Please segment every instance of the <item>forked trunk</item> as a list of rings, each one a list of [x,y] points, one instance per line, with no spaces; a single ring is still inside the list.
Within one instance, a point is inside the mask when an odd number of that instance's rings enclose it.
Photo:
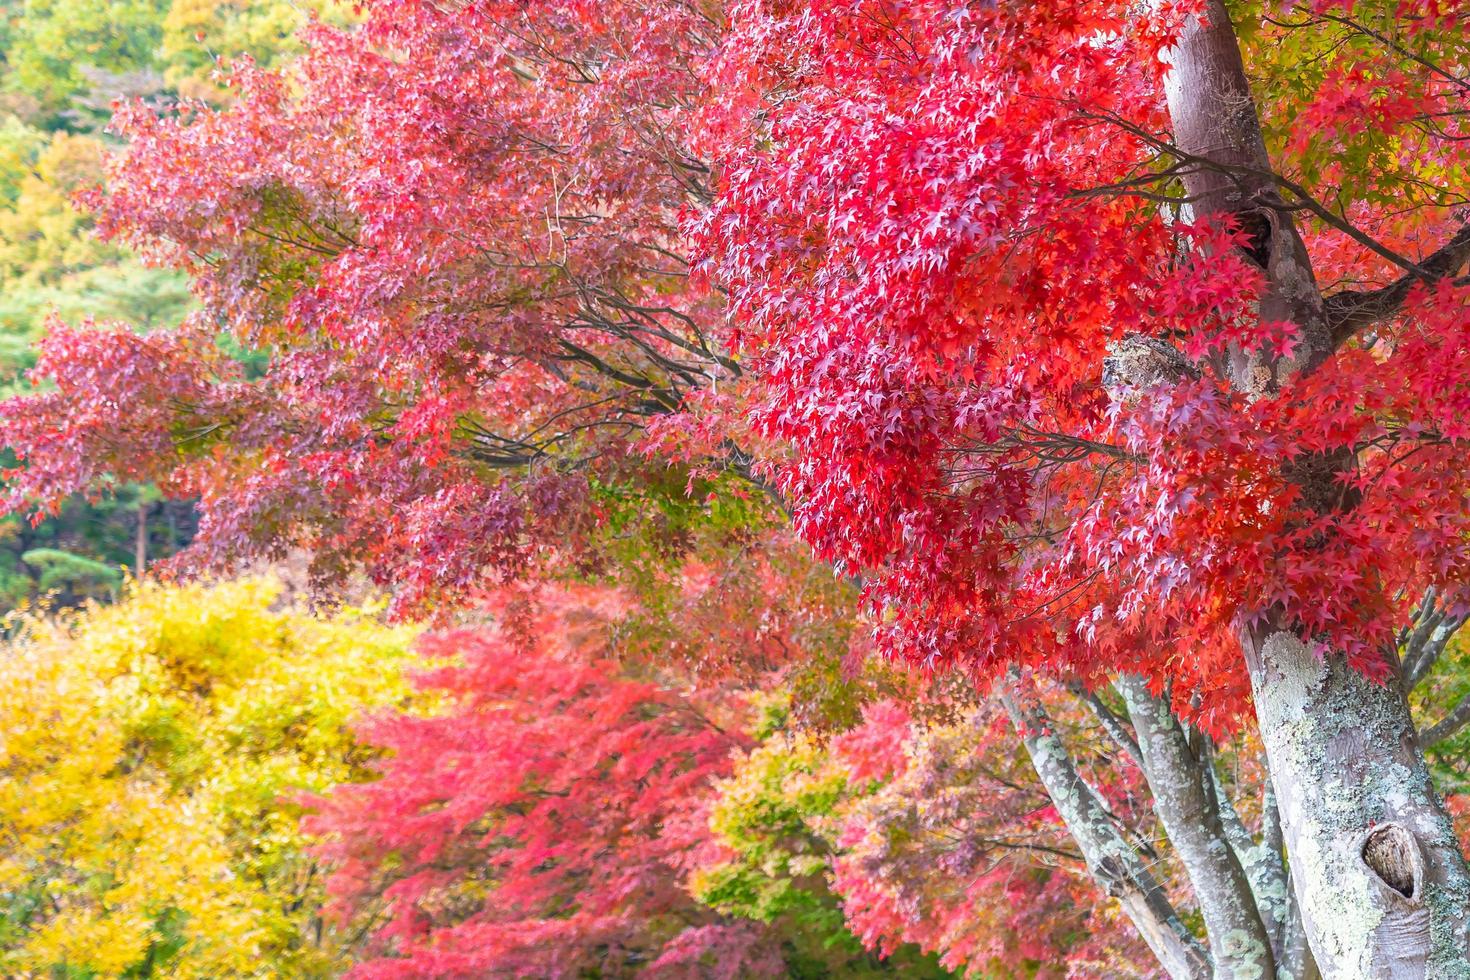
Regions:
[[[1204,738],[1191,738],[1164,700],[1152,696],[1142,678],[1124,675],[1114,684],[1126,703],[1136,736],[1143,770],[1154,799],[1154,810],[1190,879],[1211,947],[1214,980],[1251,980],[1274,975],[1275,967],[1271,938],[1238,853],[1229,845]]]
[[[1031,759],[1034,769],[1083,856],[1090,874],[1108,896],[1115,898],[1172,980],[1205,980],[1213,974],[1208,956],[1170,903],[1163,888],[1130,842],[1125,840],[1100,799],[1078,771],[1034,689],[1015,671],[997,683],[997,692]]]

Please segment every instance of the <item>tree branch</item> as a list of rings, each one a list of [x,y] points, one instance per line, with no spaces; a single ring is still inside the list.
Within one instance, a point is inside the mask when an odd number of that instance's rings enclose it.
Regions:
[[[1399,644],[1402,648],[1401,685],[1406,696],[1418,685],[1441,656],[1448,642],[1464,623],[1464,617],[1450,617],[1446,608],[1439,603],[1436,591],[1431,586],[1415,611],[1410,625],[1399,632]]]
[[[1470,222],[1466,222],[1446,244],[1418,264],[1425,275],[1410,273],[1381,288],[1370,290],[1344,290],[1324,298],[1324,310],[1333,348],[1337,348],[1360,331],[1383,321],[1399,310],[1416,282],[1432,283],[1457,274],[1470,258]]]
[[[1276,973],[1275,944],[1240,857],[1223,823],[1221,799],[1217,794],[1208,741],[1181,723],[1167,701],[1154,695],[1143,677],[1125,674],[1114,681],[1114,688],[1123,696],[1134,726],[1156,812],[1190,880],[1204,921],[1215,964],[1228,965],[1240,975],[1271,977]]]
[[[1120,718],[1094,693],[1086,689],[1082,684],[1074,682],[1068,685],[1068,690],[1086,704],[1106,732],[1141,771],[1144,767],[1144,762],[1137,742],[1127,723]]]
[[[1245,826],[1210,757],[1206,762],[1216,803],[1225,835],[1247,877],[1255,903],[1268,933],[1279,971],[1290,959],[1290,950],[1287,943],[1292,909],[1289,902],[1290,885],[1278,839],[1274,851],[1268,833],[1258,842]],[[1268,821],[1263,818],[1263,830],[1269,827]]]
[[[1421,736],[1421,745],[1427,748],[1445,740],[1455,734],[1470,723],[1470,694],[1459,701],[1443,719],[1423,732]]]

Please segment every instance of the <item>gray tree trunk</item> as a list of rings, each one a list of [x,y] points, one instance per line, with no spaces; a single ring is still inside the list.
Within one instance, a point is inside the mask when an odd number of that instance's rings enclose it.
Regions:
[[[148,526],[148,504],[142,497],[142,489],[139,493],[140,498],[137,506],[134,548],[135,553],[133,574],[136,578],[141,580],[145,573],[147,564]]]
[[[1208,936],[1217,980],[1274,978],[1276,971],[1271,939],[1239,857],[1227,838],[1206,741],[1184,729],[1165,701],[1150,694],[1143,678],[1126,674],[1114,684],[1127,705],[1157,814],[1190,879]]]
[[[1323,975],[1328,978],[1470,977],[1470,882],[1457,838],[1435,792],[1406,702],[1397,687],[1375,684],[1347,666],[1342,656],[1319,657],[1290,632],[1277,631],[1246,639],[1260,729],[1281,812],[1293,886],[1299,902],[1304,930]]]
[[[997,691],[1010,719],[1021,736],[1035,770],[1083,856],[1090,873],[1107,894],[1116,898],[1164,969],[1176,980],[1203,980],[1213,975],[1208,957],[1178,915],[1157,880],[1107,814],[1105,807],[1078,771],[1033,688],[1014,673],[997,684]]]
[[[1272,781],[1280,810],[1295,896],[1308,942],[1325,978],[1470,977],[1466,916],[1470,913],[1470,877],[1440,800],[1434,791],[1406,702],[1398,685],[1375,685],[1351,670],[1337,653],[1321,658],[1309,651],[1291,623],[1270,619],[1271,609],[1244,610],[1241,619],[1275,624],[1245,633],[1243,643]],[[1172,69],[1165,87],[1180,159],[1202,161],[1184,181],[1198,215],[1231,214],[1258,237],[1257,255],[1270,283],[1260,305],[1263,318],[1297,323],[1303,332],[1295,361],[1275,361],[1257,354],[1237,353],[1225,367],[1236,387],[1251,397],[1271,392],[1330,357],[1334,342],[1308,256],[1287,209],[1281,206],[1233,28],[1222,0],[1209,0],[1205,20],[1192,23],[1170,55]],[[1309,501],[1324,509],[1347,506],[1332,478],[1347,459],[1283,460]]]
[[[1295,978],[1300,975],[1305,941],[1303,936],[1299,948],[1292,947],[1294,915],[1281,842],[1273,839],[1270,822],[1275,800],[1269,796],[1264,806],[1262,839],[1258,842],[1245,827],[1215,769],[1211,764],[1207,772],[1214,786],[1214,801],[1225,837],[1246,875],[1251,895],[1271,943],[1278,976]]]

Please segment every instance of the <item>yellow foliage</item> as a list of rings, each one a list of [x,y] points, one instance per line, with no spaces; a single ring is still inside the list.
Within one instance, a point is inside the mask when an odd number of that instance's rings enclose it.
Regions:
[[[18,177],[15,202],[8,207],[0,208],[0,279],[51,282],[71,271],[117,259],[122,252],[101,242],[90,233],[91,220],[71,205],[71,194],[102,179],[107,148],[100,141],[90,136],[56,133],[40,152],[32,168]]]
[[[90,607],[67,621],[18,623],[20,637],[0,651],[0,976],[166,975],[172,977],[327,976],[346,964],[345,940],[315,919],[321,900],[318,871],[302,849],[293,794],[369,777],[370,751],[354,742],[348,725],[365,710],[406,703],[409,689],[404,675],[413,628],[385,626],[361,609],[322,619],[281,604],[282,586],[267,578],[210,586],[141,585],[117,607]]]
[[[264,67],[279,67],[301,50],[297,33],[314,17],[331,24],[342,25],[359,19],[349,5],[329,0],[172,0],[162,23],[163,40],[160,53],[167,65],[164,74],[166,81],[183,95],[218,102],[229,95],[212,77],[216,55],[229,61],[246,54]]]

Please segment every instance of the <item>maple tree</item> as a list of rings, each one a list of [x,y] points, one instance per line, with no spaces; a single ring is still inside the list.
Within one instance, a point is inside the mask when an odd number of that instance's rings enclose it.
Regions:
[[[755,727],[761,742],[738,761],[732,776],[718,783],[709,827],[729,856],[694,871],[692,893],[717,908],[765,921],[796,920],[803,936],[822,937],[829,948],[860,944],[902,976],[919,976],[932,967],[906,950],[912,944],[958,975],[992,977],[1134,977],[1151,975],[1147,951],[1109,912],[1067,839],[1067,833],[1023,755],[1017,755],[1007,719],[995,704],[881,700],[866,703],[859,723],[824,739],[793,727],[782,711]],[[1141,837],[1148,818],[1146,793],[1137,793],[1137,772],[1110,768],[1104,751],[1095,751],[1093,774],[1117,813]],[[1094,750],[1106,749],[1106,736],[1082,713],[1065,726]],[[834,972],[862,976],[860,961],[850,961]]]
[[[1025,5],[849,0],[829,4],[636,2],[437,5],[383,0],[356,32],[313,26],[307,56],[281,76],[241,64],[231,107],[125,108],[116,125],[131,141],[94,203],[104,232],[192,273],[205,310],[175,331],[55,330],[37,367],[56,389],[7,404],[0,436],[26,457],[11,477],[12,510],[143,478],[202,498],[200,565],[310,545],[324,574],[365,564],[406,609],[453,601],[504,575],[596,569],[629,500],[673,529],[667,472],[643,451],[674,459],[676,481],[720,501],[763,492],[821,558],[861,583],[889,655],[999,683],[1000,700],[1083,860],[1172,975],[1284,975],[1373,973],[1401,940],[1424,967],[1453,972],[1466,960],[1466,872],[1404,699],[1437,660],[1464,611],[1464,269],[1470,238],[1461,221],[1465,24],[1448,3],[1414,15],[1382,0],[1290,4],[1077,2]],[[1142,774],[1204,924],[1197,929],[1089,780],[1032,681],[1041,672],[1066,678]],[[1215,758],[1255,707],[1274,796],[1246,822]],[[218,324],[270,357],[263,377],[245,377],[216,342]],[[1427,737],[1464,723],[1458,706]]]
[[[679,207],[707,196],[705,167],[679,143],[700,87],[686,50],[715,25],[696,8],[658,3],[607,6],[488,4],[449,11],[407,2],[378,5],[358,32],[312,27],[312,55],[281,77],[242,63],[230,80],[238,98],[223,110],[190,101],[162,117],[144,105],[123,108],[113,126],[130,140],[106,192],[94,198],[101,231],[191,272],[205,309],[181,329],[135,337],[106,327],[51,331],[38,367],[57,391],[15,405],[6,441],[27,453],[11,497],[57,499],[118,477],[147,478],[202,497],[197,558],[234,562],[251,551],[273,557],[292,542],[311,544],[323,573],[364,562],[404,605],[453,597],[483,581],[485,568],[516,569],[547,538],[574,553],[578,528],[599,494],[638,480],[625,461],[647,423],[740,370],[718,346],[718,303],[690,281],[677,245]],[[264,376],[246,381],[215,351],[220,322],[245,346],[271,350]],[[76,413],[100,385],[110,386],[121,412]],[[747,458],[711,435],[713,458],[739,469]]]
[[[854,783],[863,778],[874,788],[845,807],[836,839],[841,848],[833,868],[834,887],[841,893],[849,928],[878,950],[891,950],[904,941],[940,952],[942,963],[965,974],[992,977],[1138,977],[1152,974],[1147,950],[1087,876],[1064,824],[1016,743],[1003,710],[994,702],[964,705],[948,717],[925,720],[913,717],[902,703],[886,701],[869,706],[862,724],[832,740],[831,754]],[[1080,705],[1048,699],[1065,712],[1056,719],[1089,757],[1088,777],[1106,799],[1116,819],[1142,840],[1152,815],[1136,769],[1111,765],[1108,739]]]
[[[352,976],[692,975],[697,976],[1060,976],[1063,963],[1090,976],[1139,977],[1137,944],[1107,916],[1089,912],[1098,899],[1041,787],[1012,750],[1006,723],[995,708],[962,711],[963,721],[916,720],[899,700],[869,701],[856,725],[824,735],[800,728],[782,669],[758,677],[689,684],[689,673],[650,651],[632,624],[639,612],[620,591],[543,585],[501,591],[487,598],[488,623],[432,634],[419,647],[434,667],[417,678],[424,709],[377,714],[357,727],[367,743],[386,749],[377,781],[346,786],[307,801],[314,811],[305,824],[332,865],[330,914],[370,935]],[[1109,800],[1141,828],[1148,813],[1136,771],[1108,791]],[[1067,728],[1099,745],[1097,727],[1084,717]]]
[[[740,976],[780,974],[780,956],[763,930],[704,909],[681,887],[685,869],[710,845],[702,826],[707,797],[698,790],[729,766],[731,751],[739,745],[739,704],[678,693],[657,683],[628,676],[607,651],[607,623],[619,610],[616,595],[542,593],[504,597],[494,625],[434,635],[422,644],[424,654],[448,663],[419,681],[448,704],[437,713],[384,715],[361,726],[363,738],[391,750],[376,782],[340,787],[317,803],[306,829],[331,836],[318,852],[337,866],[328,885],[338,911],[347,919],[381,905],[387,921],[375,930],[367,959],[354,968],[355,976],[576,976],[588,970],[618,976],[640,966],[657,974]]]
[[[1145,734],[1148,700],[1163,691],[1181,716],[1211,732],[1229,731],[1252,693],[1281,810],[1302,919],[1320,968],[1329,975],[1372,975],[1403,954],[1431,972],[1466,969],[1465,862],[1430,781],[1403,695],[1394,632],[1427,586],[1461,609],[1466,531],[1462,377],[1470,229],[1462,224],[1464,20],[1449,4],[1410,17],[1395,3],[1301,3],[1287,13],[1217,2],[1158,5],[1146,13],[1111,3],[964,6],[853,1],[816,8],[738,5],[716,87],[750,97],[725,101],[731,134],[719,201],[696,222],[771,385],[758,414],[767,433],[796,447],[782,478],[798,528],[823,557],[863,571],[889,650],[922,663],[959,663],[991,675],[1027,665],[1143,676],[1124,685],[1159,814],[1193,878],[1216,971],[1302,970],[1242,855],[1227,846],[1196,739],[1175,722]],[[1211,970],[1139,867],[1132,915],[1173,974]],[[1056,799],[1076,778],[1046,758],[1055,746],[1017,696],[1007,700]],[[1079,811],[1068,815],[1080,840],[1100,831],[1091,865],[1105,874],[1105,824]],[[1262,131],[1257,104],[1275,113],[1277,131]],[[1243,61],[1236,23],[1254,33]],[[1433,939],[1411,924],[1428,913]]]

